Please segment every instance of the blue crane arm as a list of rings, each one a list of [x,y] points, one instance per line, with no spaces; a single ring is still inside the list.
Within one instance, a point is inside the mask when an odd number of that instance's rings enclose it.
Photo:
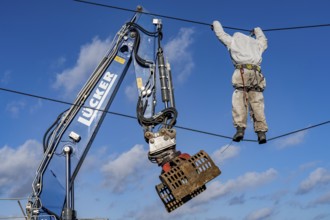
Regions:
[[[26,206],[27,218],[32,220],[68,220],[75,219],[73,213],[74,181],[100,127],[132,61],[134,64],[139,96],[137,106],[137,118],[144,131],[144,137],[149,146],[148,159],[162,167],[160,178],[162,183],[156,186],[156,190],[166,208],[169,212],[177,208],[206,189],[205,184],[221,173],[207,154],[203,151],[193,156],[176,151],[176,132],[174,128],[177,116],[174,100],[174,96],[170,65],[165,60],[161,45],[162,33],[162,24],[160,20],[141,12],[142,9],[137,11],[131,20],[124,25],[117,33],[108,52],[101,61],[77,96],[72,106],[60,115],[44,136],[44,156],[40,164],[32,185],[33,191]],[[156,87],[160,84],[161,96],[164,107],[161,111],[156,112]],[[159,83],[155,81],[157,74],[159,78]]]
[[[136,13],[134,17],[119,30],[114,39],[110,49],[95,70],[77,96],[76,100],[70,109],[61,114],[54,126],[46,138],[44,157],[37,171],[36,176],[32,185],[33,192],[27,207],[27,212],[32,216],[37,216],[41,219],[48,219],[45,217],[60,219],[66,200],[65,157],[62,150],[67,146],[72,147],[71,164],[71,185],[73,185],[74,180],[83,162],[109,108],[131,63],[134,49],[137,39],[134,32],[138,31],[134,26],[142,22],[150,21],[151,17]],[[155,59],[153,44],[155,36],[148,36],[140,32],[140,37],[139,41],[150,42],[147,44],[139,42],[141,49],[149,52],[144,52],[144,59],[151,60],[149,66],[155,65],[153,59]],[[141,78],[145,78],[151,67],[138,65],[137,74]]]

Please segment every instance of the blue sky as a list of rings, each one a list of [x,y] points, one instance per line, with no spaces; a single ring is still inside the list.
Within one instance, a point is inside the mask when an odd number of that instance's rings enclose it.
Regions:
[[[168,215],[153,187],[159,183],[160,168],[149,162],[146,155],[148,147],[144,140],[142,130],[136,120],[108,114],[76,179],[76,210],[80,218],[99,217],[117,220],[136,219],[146,220],[153,219],[258,220],[330,219],[330,169],[328,136],[330,128],[327,124],[268,142],[264,145],[245,141],[233,144],[224,151],[230,140],[177,128],[177,149],[194,155],[202,149],[208,152],[222,171],[221,175],[207,185],[206,191],[177,210]],[[30,1],[4,0],[0,2],[0,58],[0,87],[71,102],[107,50],[112,39],[121,26],[131,18],[132,13],[94,6],[67,0]],[[267,81],[267,87],[265,91],[266,116],[269,127],[268,138],[274,137],[329,120],[330,105],[329,98],[329,75],[330,27],[267,32],[268,48],[263,56],[262,68]],[[163,44],[172,67],[177,107],[179,113],[177,125],[227,136],[234,135],[231,114],[231,78],[233,67],[227,50],[207,26],[162,18],[164,35]],[[0,90],[1,127],[0,140],[0,198],[26,198],[32,191],[32,180],[42,156],[42,136],[60,112],[68,108],[66,105],[7,92]],[[136,1],[100,0],[99,3],[134,9],[139,5],[154,13],[209,23],[216,19],[226,26],[248,29],[258,26],[264,29],[322,24],[328,24],[330,3],[324,0],[263,1],[259,0],[217,1],[206,0],[202,1]],[[136,94],[134,71],[130,69],[109,111],[135,116]],[[1,216],[22,216],[16,201],[1,201]],[[246,134],[246,139],[256,139],[250,118]],[[235,31],[225,30],[231,34]]]

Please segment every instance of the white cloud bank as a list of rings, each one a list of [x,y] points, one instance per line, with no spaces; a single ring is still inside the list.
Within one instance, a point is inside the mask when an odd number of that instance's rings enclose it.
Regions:
[[[98,37],[94,37],[91,42],[82,46],[80,50],[78,58],[74,66],[70,68],[66,69],[61,72],[56,74],[56,79],[53,85],[53,88],[58,89],[64,89],[64,95],[69,95],[77,89],[77,87],[82,86],[92,73],[99,63],[106,52],[109,48],[111,42],[110,38],[103,40],[99,39]]]
[[[76,63],[71,67],[66,69],[61,72],[56,74],[55,82],[53,83],[52,87],[58,90],[62,90],[64,96],[71,96],[76,93],[78,89],[82,86],[89,77],[109,48],[111,44],[111,38],[109,38],[102,40],[95,36],[91,42],[86,44],[81,47]],[[165,55],[171,64],[171,68],[175,71],[174,75],[179,82],[183,82],[191,75],[194,65],[191,53],[189,49],[193,41],[193,36],[194,30],[191,28],[182,28],[177,35],[164,46]],[[131,90],[137,90],[135,87],[129,86],[124,90],[129,100],[132,100],[132,96],[136,97],[136,93]]]
[[[270,218],[274,213],[273,209],[269,208],[264,208],[257,210],[250,213],[245,219],[246,220],[265,220]]]
[[[240,148],[236,146],[232,145],[226,145],[222,147],[214,152],[213,153],[211,157],[217,165],[218,164],[223,163],[224,161],[235,157],[239,155],[240,151]]]
[[[307,131],[302,131],[295,134],[291,135],[286,138],[281,139],[283,140],[278,141],[277,149],[284,149],[286,148],[295,146],[303,142],[307,134]]]
[[[9,103],[8,103],[6,107],[6,111],[12,116],[10,117],[17,118],[18,118],[21,112],[24,111],[25,107],[26,107],[26,103],[23,101],[13,101]]]
[[[116,158],[110,161],[102,167],[101,171],[105,177],[104,184],[105,186],[110,188],[114,192],[119,193],[124,191],[127,187],[129,183],[139,180],[141,176],[145,175],[148,170],[149,165],[149,161],[145,160],[147,154],[147,150],[144,149],[142,145],[136,145],[128,151],[123,153]]]
[[[330,191],[328,192],[324,194],[323,194],[311,202],[310,201],[309,207],[314,207],[318,205],[330,205]]]
[[[228,195],[234,192],[244,191],[248,189],[254,188],[259,186],[264,185],[274,180],[277,176],[278,172],[275,169],[271,168],[262,173],[255,172],[248,172],[243,175],[236,178],[237,179],[229,180],[225,183],[221,183],[220,181],[214,181],[209,184],[206,191],[197,197],[196,196],[195,202],[202,203]]]
[[[169,62],[171,66],[172,76],[174,81],[181,83],[187,80],[192,73],[192,71],[195,65],[193,61],[192,54],[190,47],[192,45],[193,41],[194,30],[191,28],[181,28],[176,36],[164,45],[164,51],[165,59]],[[136,86],[135,82],[125,88],[125,93],[129,101],[136,101],[138,95]]]
[[[169,41],[164,47],[165,55],[171,65],[172,73],[174,79],[174,77],[180,82],[184,82],[190,76],[195,65],[193,61],[192,54],[190,48],[193,42],[194,29],[190,28],[181,28],[178,33],[176,37]]]
[[[6,70],[0,77],[0,83],[3,84],[8,84],[11,80],[11,78],[12,72],[8,70]]]
[[[234,179],[229,180],[223,184],[219,181],[214,181],[207,185],[207,189],[202,193],[173,212],[169,214],[157,208],[161,202],[148,206],[143,209],[135,211],[131,213],[130,217],[134,216],[135,219],[142,219],[146,220],[153,219],[183,219],[184,216],[192,216],[196,213],[200,213],[205,211],[206,207],[204,205],[209,202],[238,192],[245,192],[253,188],[259,187],[268,183],[274,180],[277,176],[278,172],[274,169],[271,168],[263,172],[249,172],[245,174]],[[247,216],[248,220],[256,220],[267,219],[267,217],[273,214],[273,210],[266,208],[251,213]],[[224,217],[219,217],[219,219],[227,219]]]
[[[135,82],[134,82],[130,85],[126,86],[125,90],[125,94],[129,101],[133,103],[136,103],[139,95],[138,92],[137,87]]]
[[[305,194],[315,189],[325,185],[329,185],[330,183],[330,172],[324,168],[320,167],[310,173],[308,177],[300,183],[300,185],[297,191],[297,194]]]
[[[0,148],[0,159],[1,163],[0,170],[0,195],[3,195],[11,197],[23,197],[32,192],[32,182],[38,165],[42,158],[42,145],[35,140],[27,140],[25,143],[18,147],[14,148],[7,146]]]

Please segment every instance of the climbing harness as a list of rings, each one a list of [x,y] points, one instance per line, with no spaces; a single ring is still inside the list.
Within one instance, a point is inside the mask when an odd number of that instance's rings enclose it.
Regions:
[[[246,86],[245,87],[244,75],[243,77],[244,73],[244,68],[242,67],[239,69],[240,71],[242,81],[243,87],[238,87],[241,88],[242,88],[243,92],[243,96],[244,102],[245,107],[247,107],[248,100],[247,93],[248,92]]]
[[[257,65],[249,64],[236,64],[235,67],[237,69],[241,69],[245,68],[250,70],[254,70],[260,72],[261,72],[261,67]]]

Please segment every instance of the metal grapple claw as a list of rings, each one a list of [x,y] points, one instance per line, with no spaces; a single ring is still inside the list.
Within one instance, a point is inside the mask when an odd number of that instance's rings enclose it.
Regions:
[[[156,190],[157,190],[159,196],[163,202],[165,206],[167,211],[170,212],[174,210],[190,200],[199,194],[206,190],[206,186],[204,185],[196,190],[190,194],[181,199],[179,199],[175,198],[169,189],[165,184],[161,183],[156,186]]]
[[[194,197],[203,192],[206,188],[205,184],[221,174],[220,170],[205,151],[201,150],[201,151],[194,155],[188,158],[186,155],[182,157],[178,156],[173,159],[170,163],[170,169],[168,169],[159,176],[161,183],[156,186],[156,190],[158,194],[165,206],[168,212],[170,212],[174,210],[190,200]]]

